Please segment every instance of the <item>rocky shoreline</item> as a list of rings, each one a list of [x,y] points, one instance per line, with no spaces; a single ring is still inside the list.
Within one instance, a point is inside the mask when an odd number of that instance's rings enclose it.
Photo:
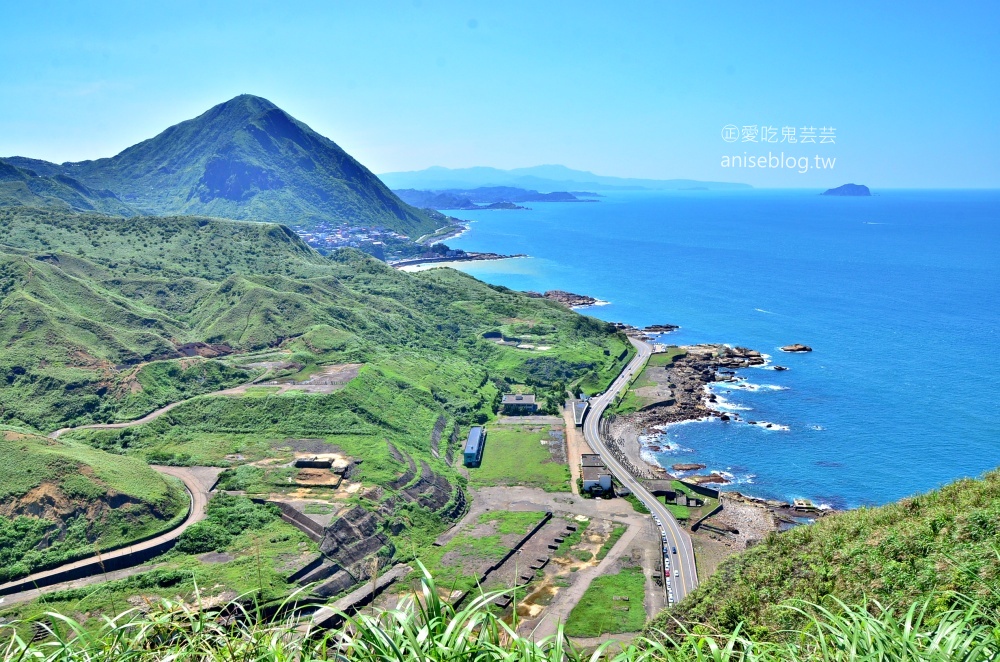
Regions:
[[[584,307],[606,303],[596,298],[586,295],[577,294],[560,290],[548,290],[544,294],[532,291],[526,291],[523,293],[532,298],[543,298],[558,302],[570,308]]]
[[[661,368],[649,368],[649,378],[657,384],[653,387],[643,387],[636,394],[657,400],[631,416],[640,427],[648,429],[673,423],[716,417],[729,421],[734,416],[716,410],[710,406],[716,400],[716,396],[707,392],[706,387],[713,382],[735,380],[734,370],[766,364],[766,358],[758,351],[742,347],[729,347],[725,345],[695,345],[681,348],[686,351],[670,364]]]
[[[708,465],[697,462],[678,462],[666,469],[660,466],[649,453],[664,450],[653,435],[669,424],[704,419],[739,420],[738,416],[712,407],[718,398],[707,389],[713,382],[736,381],[735,369],[767,365],[767,357],[752,349],[722,345],[696,345],[677,348],[685,352],[665,366],[647,365],[643,381],[646,385],[635,390],[634,394],[647,404],[635,412],[612,416],[605,427],[605,440],[610,450],[629,471],[639,479],[652,480],[674,479],[683,474],[686,482],[722,490],[731,482],[731,476],[715,471],[705,471]],[[736,491],[719,492],[723,509],[703,522],[697,532],[691,533],[703,541],[716,563],[733,552],[753,546],[771,534],[821,517],[833,511],[819,509],[807,500],[797,500],[794,504],[748,496]],[[771,425],[747,420],[748,424]]]
[[[634,393],[649,403],[637,412],[612,417],[607,428],[609,449],[639,478],[662,478],[667,474],[666,470],[643,456],[645,451],[662,450],[657,444],[643,443],[642,438],[652,430],[669,424],[715,417],[731,420],[733,415],[722,413],[710,407],[716,397],[707,391],[707,385],[713,382],[734,379],[734,370],[767,363],[765,357],[759,352],[747,348],[722,345],[696,345],[679,348],[685,351],[666,366],[648,366],[645,373],[652,385],[639,388]],[[701,484],[724,484],[729,480],[718,472],[705,475],[688,476],[687,480]],[[674,471],[685,471],[681,467],[704,469],[704,464],[674,466]]]
[[[680,326],[669,324],[655,324],[640,328],[628,324],[617,322],[611,322],[614,327],[630,336],[640,338],[655,335],[663,335],[678,330]]]

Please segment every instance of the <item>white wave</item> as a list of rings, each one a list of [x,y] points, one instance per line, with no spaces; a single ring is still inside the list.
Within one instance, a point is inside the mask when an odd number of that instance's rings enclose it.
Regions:
[[[707,403],[714,410],[729,413],[740,411],[752,411],[752,407],[747,406],[731,402],[721,395],[716,393],[716,401]]]
[[[775,431],[788,431],[790,430],[789,426],[765,421],[756,421],[752,422],[747,421],[747,425],[752,425],[765,429]]]
[[[728,482],[724,484],[724,488],[729,486],[740,485],[749,485],[754,484],[754,479],[758,476],[752,473],[742,474],[734,474],[731,467],[727,467],[727,470],[711,469],[702,470],[708,474],[715,474],[725,478]]]
[[[594,303],[582,305],[574,306],[570,307],[575,310],[583,309],[593,307],[609,305],[611,304],[611,302],[598,299]]]
[[[753,309],[758,312],[759,312],[772,315],[776,315],[778,314],[764,309],[758,308]]]
[[[788,390],[789,387],[771,384],[756,384],[749,382],[739,377],[736,382],[717,382],[720,388],[731,390],[740,390],[752,392],[767,391],[777,391]]]
[[[819,425],[815,425],[811,426],[811,429],[817,431],[822,431],[826,429],[823,426]]]
[[[691,424],[705,422],[713,420],[714,416],[706,416],[695,419],[691,419],[661,424],[653,426],[651,429],[661,430],[665,434],[671,427]]]
[[[691,449],[685,448],[675,442],[670,441],[665,432],[657,434],[640,435],[638,439],[642,451],[666,453],[691,452]],[[651,451],[650,446],[655,446],[660,449],[657,451]],[[658,428],[662,426],[655,426]]]

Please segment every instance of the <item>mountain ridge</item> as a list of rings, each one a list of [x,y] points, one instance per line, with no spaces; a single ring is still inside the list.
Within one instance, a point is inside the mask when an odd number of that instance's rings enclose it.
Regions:
[[[94,212],[130,216],[137,213],[133,208],[123,202],[112,192],[106,189],[92,189],[76,179],[44,167],[42,174],[31,168],[0,160],[0,207],[17,206],[44,207],[65,211]]]
[[[179,123],[111,157],[56,165],[22,156],[3,159],[16,168],[30,169],[46,177],[68,176],[90,188],[113,191],[122,202],[140,213],[159,215],[203,215],[236,220],[287,223],[311,226],[322,222],[367,227],[384,227],[412,237],[434,232],[440,225],[430,215],[401,201],[375,175],[333,142],[264,98],[244,94],[217,105],[196,117]]]
[[[392,172],[379,174],[380,179],[393,189],[420,189],[427,190],[470,189],[492,186],[509,186],[542,192],[612,190],[680,190],[701,187],[711,190],[739,190],[753,188],[747,184],[723,182],[709,182],[687,179],[662,180],[627,178],[599,175],[586,171],[576,170],[560,165],[542,165],[506,170],[483,166],[452,169],[439,166],[433,166],[419,171]]]

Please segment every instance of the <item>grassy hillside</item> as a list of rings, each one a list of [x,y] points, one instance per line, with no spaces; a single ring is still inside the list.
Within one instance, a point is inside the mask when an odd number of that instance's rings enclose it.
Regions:
[[[111,549],[154,534],[169,527],[187,512],[188,499],[182,487],[169,481],[137,459],[107,453],[78,443],[57,441],[7,430],[0,432],[0,453],[6,460],[0,464],[0,583],[80,557],[92,554],[99,549]]]
[[[9,163],[43,173],[73,178],[92,188],[113,190],[123,202],[144,212],[158,214],[201,214],[240,220],[292,223],[310,226],[320,222],[368,227],[381,226],[414,238],[434,231],[441,225],[424,212],[401,201],[378,178],[334,143],[262,98],[243,95],[216,106],[196,118],[181,123],[110,158],[58,165],[17,157],[8,158]]]
[[[178,347],[187,342],[221,343],[239,352],[278,347],[303,366],[347,360],[382,364],[386,370],[428,374],[461,363],[464,380],[438,379],[431,389],[474,391],[491,379],[534,384],[555,394],[574,379],[599,386],[616,372],[630,346],[607,325],[548,302],[484,284],[456,271],[438,270],[415,275],[400,273],[356,251],[341,251],[329,258],[318,255],[282,226],[192,218],[120,218],[19,209],[0,211],[0,338],[8,349],[0,357],[0,368],[8,387],[0,391],[0,422],[48,430],[67,425],[132,418],[176,398],[179,388],[150,377],[149,363],[179,358]],[[205,393],[248,380],[252,374],[232,362],[199,368],[204,379],[189,379],[182,395]],[[535,331],[552,349],[538,353],[501,346],[481,337],[514,323]],[[175,370],[190,371],[190,362],[180,362]]]
[[[720,569],[675,609],[660,616],[652,626],[675,630],[674,618],[690,625],[702,624],[713,631],[729,632],[740,623],[754,637],[776,637],[785,629],[801,627],[805,616],[782,605],[793,598],[837,608],[832,598],[859,605],[864,599],[876,600],[899,615],[913,602],[933,594],[931,616],[961,605],[958,595],[979,601],[986,612],[997,613],[1000,608],[1000,475],[1000,471],[993,471],[980,480],[961,480],[936,491],[877,508],[863,508],[820,519],[814,524],[770,536],[758,545],[726,561]]]
[[[41,174],[27,167],[21,168],[0,160],[0,207],[22,206],[46,208],[62,211],[79,211],[126,215],[134,214],[135,210],[124,203],[113,193],[107,190],[93,190],[75,179],[58,172],[52,172],[48,175]]]
[[[386,554],[399,561],[419,557],[435,537],[465,509],[464,481],[449,461],[471,424],[491,420],[505,388],[532,388],[549,407],[563,400],[567,386],[604,389],[633,352],[626,338],[608,324],[577,314],[556,303],[485,284],[455,270],[403,273],[357,251],[345,250],[324,258],[280,226],[202,218],[112,217],[20,209],[0,212],[0,341],[9,349],[0,354],[0,423],[40,432],[98,422],[129,421],[166,404],[185,401],[148,423],[122,428],[72,431],[59,438],[151,462],[224,466],[223,484],[257,495],[291,490],[288,463],[301,443],[339,451],[359,460],[350,477],[365,487],[351,502],[378,514],[380,531],[387,536]],[[211,393],[258,378],[296,385],[348,364],[354,366],[349,381],[319,392],[263,386],[215,396]],[[545,349],[518,349],[490,339],[516,333]],[[200,347],[205,356],[178,356],[183,348]]]
[[[924,601],[906,606],[911,618],[901,621],[890,612],[872,606],[850,605],[846,614],[819,613],[784,642],[748,638],[743,633],[680,636],[668,643],[641,637],[627,644],[608,641],[592,653],[567,642],[561,629],[554,637],[523,636],[489,607],[498,596],[490,595],[457,612],[439,596],[439,588],[428,578],[412,599],[391,610],[371,608],[351,617],[343,626],[328,630],[311,630],[311,636],[300,636],[304,624],[292,609],[270,620],[241,603],[219,604],[210,600],[205,608],[194,609],[177,594],[192,595],[193,581],[180,572],[154,571],[112,583],[129,592],[143,591],[148,607],[94,625],[96,632],[86,632],[89,605],[107,600],[103,588],[66,591],[53,597],[50,610],[67,616],[56,617],[18,608],[7,610],[15,619],[6,627],[9,640],[2,643],[9,659],[181,660],[188,661],[243,659],[305,662],[334,659],[355,662],[473,660],[484,662],[606,660],[610,662],[829,662],[850,660],[859,662],[916,661],[939,662],[995,660],[1000,648],[1000,618],[980,606],[931,616]],[[57,634],[39,642],[32,639],[32,621],[49,628]],[[66,631],[85,633],[80,636],[66,636]]]

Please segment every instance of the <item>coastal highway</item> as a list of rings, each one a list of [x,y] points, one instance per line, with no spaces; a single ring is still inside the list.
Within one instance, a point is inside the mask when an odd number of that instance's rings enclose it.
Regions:
[[[677,554],[670,554],[670,578],[675,602],[678,602],[697,587],[698,581],[693,549],[690,538],[680,527],[669,510],[640,484],[618,461],[605,445],[599,433],[600,420],[604,412],[622,389],[627,388],[631,380],[640,373],[652,352],[651,344],[630,338],[638,352],[605,393],[591,398],[589,410],[584,421],[584,436],[594,452],[598,453],[617,480],[628,488],[660,521],[668,549],[676,548]]]

